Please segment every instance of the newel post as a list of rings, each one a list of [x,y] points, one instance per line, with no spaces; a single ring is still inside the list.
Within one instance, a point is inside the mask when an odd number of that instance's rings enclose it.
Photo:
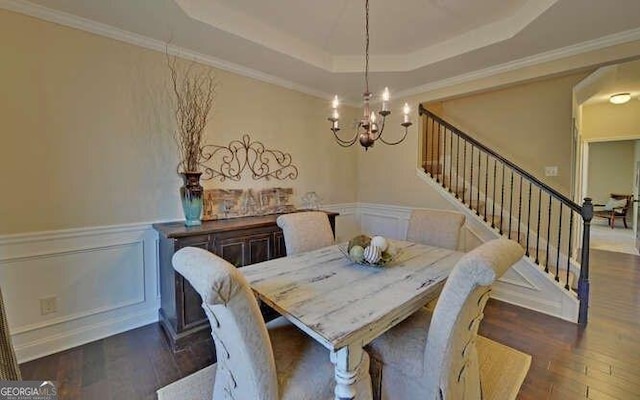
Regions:
[[[578,323],[583,326],[586,325],[588,317],[589,293],[590,282],[589,279],[589,261],[590,239],[590,226],[593,215],[593,208],[592,199],[588,197],[584,199],[581,214],[583,221],[583,232],[581,252],[581,267],[578,285],[579,310]]]

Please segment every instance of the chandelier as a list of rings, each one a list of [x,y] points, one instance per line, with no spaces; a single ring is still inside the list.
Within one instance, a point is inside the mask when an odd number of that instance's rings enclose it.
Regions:
[[[406,137],[409,128],[412,124],[409,119],[409,114],[410,110],[409,105],[405,103],[403,109],[404,118],[401,125],[404,129],[404,133],[400,139],[396,141],[388,141],[383,138],[386,117],[391,114],[389,107],[389,90],[385,87],[382,97],[382,103],[380,111],[377,112],[380,117],[379,123],[375,112],[371,110],[371,104],[372,94],[369,90],[369,81],[368,77],[369,67],[369,0],[365,0],[365,68],[364,72],[365,90],[363,94],[363,118],[358,122],[353,138],[345,140],[341,138],[338,133],[340,131],[339,124],[339,100],[337,94],[334,98],[332,104],[332,114],[328,119],[331,123],[331,129],[338,144],[344,147],[348,147],[359,141],[362,147],[366,150],[379,140],[383,143],[389,145],[395,145],[401,143]]]

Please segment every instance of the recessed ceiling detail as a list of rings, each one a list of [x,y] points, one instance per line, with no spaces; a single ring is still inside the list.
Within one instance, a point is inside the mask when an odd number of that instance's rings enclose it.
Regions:
[[[363,0],[145,0],[0,0],[0,9],[5,9],[158,51],[163,52],[168,48],[171,53],[235,73],[327,99],[327,108],[333,92],[348,104],[359,104],[362,92],[364,28]],[[536,76],[550,73],[530,67],[559,60],[555,73],[640,56],[640,0],[395,0],[371,0],[370,9],[371,34],[370,91],[378,94],[388,85],[392,103],[403,97],[513,71]],[[628,91],[637,98],[636,89],[618,88],[615,92]]]
[[[376,41],[381,40],[382,44],[371,51],[371,72],[397,72],[410,71],[509,39],[515,35],[537,18],[559,0],[482,0],[428,1],[412,0],[401,3],[380,0],[371,4],[371,32]],[[362,71],[362,3],[350,0],[327,0],[320,2],[308,2],[296,0],[282,0],[275,2],[258,2],[250,0],[173,0],[191,18],[278,52],[288,55],[313,66],[334,73],[353,73]]]

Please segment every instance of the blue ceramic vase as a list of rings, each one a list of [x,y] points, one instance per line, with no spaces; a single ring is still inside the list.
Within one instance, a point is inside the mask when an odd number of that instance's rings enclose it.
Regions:
[[[201,225],[201,217],[203,205],[203,187],[200,185],[199,180],[202,173],[200,172],[185,172],[180,174],[183,178],[184,184],[180,189],[180,193],[183,211],[185,216],[185,226],[194,226]]]

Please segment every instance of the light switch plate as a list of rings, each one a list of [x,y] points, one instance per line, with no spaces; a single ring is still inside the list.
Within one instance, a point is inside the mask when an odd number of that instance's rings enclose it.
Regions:
[[[545,172],[545,176],[557,176],[558,174],[558,167],[556,166],[546,166],[544,172]]]

